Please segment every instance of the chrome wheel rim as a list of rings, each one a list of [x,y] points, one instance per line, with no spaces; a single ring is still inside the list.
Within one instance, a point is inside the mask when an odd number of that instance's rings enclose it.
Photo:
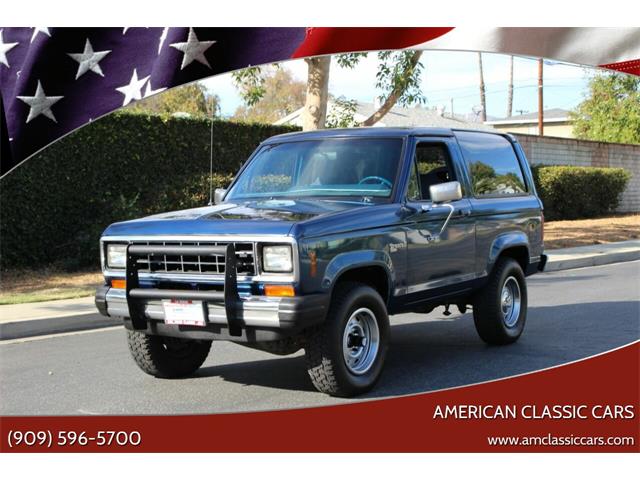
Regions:
[[[521,306],[521,293],[519,284],[516,278],[511,276],[506,279],[501,292],[500,305],[504,323],[509,329],[515,326],[519,318]]]
[[[353,312],[346,324],[343,335],[343,355],[346,367],[352,374],[359,375],[364,374],[371,369],[377,357],[380,343],[380,337],[379,330],[376,318],[373,312],[366,308],[360,308]]]

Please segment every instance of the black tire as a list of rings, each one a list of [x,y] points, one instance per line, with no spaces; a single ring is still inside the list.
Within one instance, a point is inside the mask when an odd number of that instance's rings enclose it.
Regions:
[[[527,315],[527,288],[525,276],[521,267],[513,258],[503,257],[498,259],[493,269],[487,284],[475,295],[473,306],[473,316],[476,329],[482,340],[491,345],[503,345],[512,343],[518,340],[524,329]],[[520,306],[516,316],[515,311],[512,315],[503,313],[502,302],[503,288],[507,282],[511,288],[516,284],[519,290]]]
[[[350,397],[367,392],[374,386],[381,374],[388,348],[390,333],[389,321],[385,303],[377,291],[366,285],[354,282],[340,282],[334,289],[332,300],[325,322],[309,333],[305,348],[308,373],[314,386],[319,391],[333,396]],[[356,374],[347,365],[343,352],[343,342],[349,335],[345,338],[345,329],[352,315],[359,310],[377,325],[377,349],[375,354],[365,355],[361,365],[371,364],[367,370]]]
[[[128,346],[133,358],[140,369],[150,375],[161,378],[182,378],[194,373],[205,361],[210,350],[212,341],[191,340],[150,335],[140,332],[127,330]]]

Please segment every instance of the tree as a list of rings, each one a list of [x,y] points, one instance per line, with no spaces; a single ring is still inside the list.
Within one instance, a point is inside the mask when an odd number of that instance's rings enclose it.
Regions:
[[[356,126],[355,115],[358,102],[355,100],[346,99],[343,95],[332,99],[332,108],[327,114],[325,124],[325,128],[347,128]]]
[[[289,70],[282,68],[274,68],[262,71],[258,68],[251,68],[234,74],[234,80],[241,91],[241,95],[245,101],[245,105],[238,107],[232,119],[245,122],[262,123],[272,123],[303,106],[305,101],[305,83],[295,79]]]
[[[427,100],[421,91],[420,83],[423,66],[420,60],[423,51],[406,51],[378,51],[378,70],[376,76],[376,87],[382,91],[380,108],[360,124],[364,126],[374,125],[397,104],[404,106],[423,103]],[[352,123],[354,100],[342,100],[342,109],[331,114],[327,120],[327,102],[329,98],[328,85],[331,57],[318,57],[305,60],[308,66],[307,93],[305,99],[305,111],[303,117],[303,129],[308,130]],[[252,67],[234,75],[234,80],[247,106],[259,101],[265,93],[263,76],[260,67]],[[367,56],[367,53],[340,54],[336,58],[339,65],[344,68],[355,68],[361,59]],[[346,112],[347,117],[340,118],[340,111]]]
[[[573,124],[573,131],[576,138],[600,141],[640,144],[640,78],[629,75],[614,73],[607,73],[594,76],[589,82],[587,96],[570,114]]]
[[[408,106],[426,102],[426,97],[421,93],[420,83],[423,66],[420,61],[423,51],[384,51],[378,52],[378,70],[376,74],[376,87],[384,92],[378,97],[382,105],[368,118],[361,123],[362,126],[372,126],[378,122],[397,104]],[[367,53],[342,54],[337,57],[338,64],[343,67],[350,68],[355,68],[361,59],[367,56]]]
[[[214,94],[208,94],[204,85],[200,83],[192,83],[184,86],[174,88],[141,100],[132,104],[128,107],[131,111],[165,115],[171,115],[179,112],[189,114],[193,116],[218,116],[220,111],[220,100],[218,96]]]
[[[325,125],[327,109],[328,90],[331,56],[305,58],[308,68],[308,72],[307,89],[303,117],[303,130],[313,130],[323,128]]]
[[[422,68],[420,61],[423,51],[411,51],[391,52],[387,51],[378,53],[380,63],[376,77],[377,79],[376,87],[382,89],[384,93],[379,98],[382,102],[381,107],[362,123],[363,126],[372,126],[378,122],[398,103],[404,107],[416,103],[420,104],[427,101],[420,89],[420,80]]]

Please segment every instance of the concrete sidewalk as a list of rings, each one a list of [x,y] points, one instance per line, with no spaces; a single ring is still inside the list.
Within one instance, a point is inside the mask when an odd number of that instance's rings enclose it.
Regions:
[[[104,317],[97,312],[93,297],[84,297],[82,298],[10,305],[0,305],[0,340],[7,340],[19,338],[100,328],[121,324],[121,319]]]
[[[6,340],[41,335],[99,328],[122,324],[119,318],[110,318],[99,315],[95,307],[93,296],[76,299],[11,305],[0,305],[0,340]],[[632,240],[624,242],[553,250],[547,252],[549,257],[545,270],[549,272],[637,260],[640,259],[640,240]]]
[[[93,297],[84,297],[72,299],[8,305],[0,305],[0,323],[4,323],[7,321],[15,322],[22,321],[54,318],[97,313]]]
[[[550,250],[547,253],[549,257],[545,270],[546,272],[563,270],[616,263],[640,259],[640,240],[632,240],[628,241],[597,245],[578,247]]]

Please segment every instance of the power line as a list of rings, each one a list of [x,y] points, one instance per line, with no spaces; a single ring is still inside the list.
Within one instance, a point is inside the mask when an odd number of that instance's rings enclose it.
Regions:
[[[475,88],[474,85],[455,87],[432,90],[429,90],[434,93],[447,92],[471,88]],[[584,77],[565,77],[561,78],[554,79],[554,81],[568,80],[571,81],[580,81],[584,80]],[[537,81],[537,77],[527,77],[523,78],[515,79],[515,83],[516,82]],[[507,80],[502,80],[498,81],[490,82],[485,82],[485,85],[494,85],[502,83],[508,83]],[[574,87],[577,85],[563,85],[566,87]]]
[[[453,95],[455,96],[448,95],[436,96],[434,100],[447,100],[451,98],[456,99],[460,99],[474,97],[479,95],[477,92],[476,93],[465,95]],[[505,89],[494,90],[486,92],[486,95],[501,93],[507,92],[508,88],[503,88]],[[566,88],[572,86],[564,85],[545,85],[544,88]],[[537,85],[526,85],[524,86],[514,86],[514,90],[517,90],[525,88],[537,88]],[[425,92],[430,102],[434,99],[429,93],[430,92]],[[472,86],[467,88],[473,88]]]

